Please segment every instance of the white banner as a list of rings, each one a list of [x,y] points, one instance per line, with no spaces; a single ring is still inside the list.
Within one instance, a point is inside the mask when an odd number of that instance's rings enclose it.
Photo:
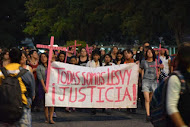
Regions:
[[[137,108],[137,87],[139,71],[139,66],[134,63],[111,66],[108,66],[95,68],[85,67],[74,65],[57,62],[53,62],[51,65],[50,76],[49,90],[46,96],[46,106],[61,107],[67,107],[90,108]]]

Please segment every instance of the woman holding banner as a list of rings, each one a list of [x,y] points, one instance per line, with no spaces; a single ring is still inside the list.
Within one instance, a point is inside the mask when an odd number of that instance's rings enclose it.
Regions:
[[[89,61],[88,62],[86,66],[87,67],[93,67],[94,68],[102,66],[102,63],[100,61],[100,52],[98,50],[94,50],[92,53],[92,58],[91,59],[93,60]]]
[[[133,51],[131,49],[127,49],[123,51],[124,60],[124,64],[133,63],[134,63],[133,55]],[[127,112],[130,113],[136,113],[136,109],[134,108],[127,108]]]
[[[81,66],[86,66],[87,63],[89,59],[88,58],[87,52],[85,48],[82,48],[80,51],[80,55],[78,59],[77,60],[78,65]]]
[[[88,62],[87,64],[86,67],[90,67],[94,68],[102,66],[102,63],[100,61],[100,54],[99,49],[98,51],[97,49],[93,51],[92,54],[92,58],[91,59],[93,60],[89,61]],[[94,115],[96,114],[96,109],[94,109],[96,108],[92,109],[91,114]]]
[[[116,63],[116,60],[118,51],[118,47],[117,46],[113,46],[112,51],[111,49],[112,62],[115,63]]]
[[[110,54],[106,54],[104,58],[104,61],[106,62],[102,63],[102,66],[109,66],[116,65],[110,61],[112,61],[112,58]]]
[[[44,53],[43,53],[40,55],[40,59],[39,60],[40,64],[37,68],[36,73],[37,71],[37,77],[39,81],[39,96],[40,100],[43,100],[44,104],[44,108],[46,123],[54,124],[55,122],[53,120],[54,107],[45,107],[45,93],[47,92],[45,84],[46,84],[47,71],[48,63],[48,55]]]
[[[117,54],[116,63],[115,64],[119,65],[124,63],[123,54],[122,50],[121,52],[120,50]]]
[[[106,62],[102,63],[102,66],[112,66],[116,64],[112,63],[112,58],[110,54],[106,54],[104,58],[104,61]],[[111,115],[112,112],[110,108],[109,109],[107,108],[102,110],[105,111],[107,115]]]

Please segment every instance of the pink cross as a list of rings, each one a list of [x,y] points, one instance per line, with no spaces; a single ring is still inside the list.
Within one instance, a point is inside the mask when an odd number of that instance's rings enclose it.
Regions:
[[[157,59],[155,59],[155,65],[150,65],[150,67],[156,67],[156,73],[158,76],[158,67],[159,67],[161,66],[156,63],[158,62]],[[157,84],[159,82],[157,77]]]
[[[155,61],[155,65],[150,65],[150,67],[156,67],[156,73],[158,76],[158,67],[159,67],[161,66],[156,63],[159,62],[160,62],[160,54],[161,50],[165,50],[166,51],[168,49],[161,48],[161,44],[160,42],[159,48],[156,48],[153,50],[158,51],[159,51],[158,61],[156,57]],[[157,84],[159,82],[157,77]]]
[[[76,54],[76,47],[81,46],[81,44],[78,44],[77,46],[77,41],[75,39],[75,44],[71,46],[68,47],[74,47],[75,48],[74,53],[75,56]]]
[[[71,51],[69,51],[69,47],[67,47],[65,59],[65,64],[67,62],[68,52],[70,53],[74,53]]]
[[[48,49],[49,49],[49,53],[48,68],[47,72],[46,87],[48,93],[49,86],[50,72],[51,66],[51,62],[53,51],[54,50],[59,50],[66,51],[66,47],[55,47],[53,46],[54,42],[54,36],[51,36],[50,45],[50,46],[38,44],[36,46],[37,48]]]
[[[88,47],[88,44],[86,44],[86,49],[88,56],[91,52],[92,54],[93,48],[94,47]]]

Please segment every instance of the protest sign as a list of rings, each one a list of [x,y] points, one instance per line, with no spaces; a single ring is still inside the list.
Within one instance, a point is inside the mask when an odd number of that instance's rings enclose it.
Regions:
[[[49,91],[46,95],[46,106],[63,107],[67,107],[90,108],[136,108],[137,104],[137,87],[139,71],[139,66],[134,63],[118,65],[93,68],[74,65],[57,62],[53,62],[50,73]]]

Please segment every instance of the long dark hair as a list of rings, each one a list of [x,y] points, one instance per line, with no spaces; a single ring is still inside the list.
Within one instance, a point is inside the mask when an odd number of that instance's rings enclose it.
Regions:
[[[122,51],[118,51],[117,55],[120,54],[123,56],[121,59],[122,63],[124,61],[124,52]],[[116,55],[116,62],[118,62],[119,61]]]
[[[145,56],[145,60],[149,59],[148,58],[148,55],[147,54],[150,49],[153,55],[153,60],[154,62],[156,58],[155,51],[150,47],[149,47],[146,52]]]
[[[3,62],[4,56],[8,51],[9,53],[9,50],[8,49],[4,49],[1,55],[1,59]]]
[[[130,53],[132,54],[132,58],[133,58],[133,51],[130,49],[125,49],[123,52],[123,56],[125,60],[125,55],[124,54],[125,52]]]
[[[27,51],[23,51],[20,53],[24,54],[27,60],[26,61],[26,65],[28,65],[28,61],[27,56],[28,56],[26,52]]]
[[[110,57],[110,63],[112,61],[112,57],[111,54],[107,54],[104,56],[104,60],[105,62],[105,57],[108,56]],[[109,63],[106,63],[106,65],[109,65]]]
[[[45,55],[47,58],[47,67],[48,65],[48,54],[46,53],[41,53],[39,59],[39,64],[44,66],[45,67],[44,63],[42,63],[41,58],[42,55]]]
[[[167,51],[165,51],[164,56],[167,58],[165,59],[169,59],[169,54],[168,56]]]
[[[182,44],[181,44],[178,50],[177,56],[176,59],[178,62],[178,67],[177,65],[178,70],[180,70],[183,74],[183,72],[186,73],[188,68],[190,67],[190,54],[189,56],[190,52],[190,42],[186,42]]]
[[[20,50],[17,48],[15,47],[11,49],[9,53],[9,56],[11,63],[20,63],[21,58],[22,54]]]
[[[96,50],[92,51],[91,60],[93,60],[93,56],[95,55],[99,55],[99,57],[101,53],[100,52],[98,49],[94,49]]]
[[[80,49],[80,54],[83,48],[84,49],[85,49],[87,58],[88,56],[88,54],[86,48],[85,48],[84,47]]]
[[[37,52],[37,50],[34,50],[34,49],[29,52],[30,58],[31,56],[34,52]]]
[[[63,51],[62,51],[58,54],[57,59],[56,61],[60,61],[61,62],[59,58],[62,53],[64,55],[64,59],[63,63],[65,60],[66,53]]]
[[[91,60],[93,60],[93,56],[96,55],[102,56],[99,54],[101,54],[99,50],[98,49],[94,49],[96,50],[92,51]],[[98,62],[99,60],[100,66],[102,66],[102,63],[99,58]]]
[[[117,48],[118,52],[119,50],[117,46],[113,46],[110,52],[110,55],[112,53],[114,48]]]

